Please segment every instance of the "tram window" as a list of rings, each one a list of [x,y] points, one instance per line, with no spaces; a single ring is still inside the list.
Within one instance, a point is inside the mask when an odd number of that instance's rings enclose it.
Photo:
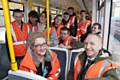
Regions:
[[[56,14],[56,11],[55,10],[51,10],[51,14]]]
[[[38,8],[36,7],[34,7],[34,10],[38,12]]]
[[[4,20],[3,10],[0,10],[0,27],[3,27],[5,25]]]
[[[55,20],[53,19],[57,16],[53,14],[52,16],[52,20]]]
[[[18,9],[23,10],[23,5],[21,4],[16,3],[12,2],[9,2],[9,8],[12,9]]]
[[[0,0],[0,8],[2,8],[2,2],[1,1],[3,0]]]
[[[119,4],[120,6],[120,1],[118,0],[113,0],[112,5],[113,3],[112,7],[112,11],[111,22],[110,34],[109,45],[109,49],[113,54],[113,59],[117,61],[118,62],[120,62],[120,57],[119,59],[120,53],[119,55],[120,49],[120,8]]]
[[[40,13],[44,11],[44,8],[40,8]]]

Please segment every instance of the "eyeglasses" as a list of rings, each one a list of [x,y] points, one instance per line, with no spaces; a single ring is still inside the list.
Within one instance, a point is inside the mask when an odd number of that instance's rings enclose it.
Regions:
[[[16,18],[22,18],[22,16],[13,16]]]
[[[38,47],[42,48],[40,47],[44,48],[48,45],[45,43],[41,43],[43,44],[39,44],[33,45],[37,48]]]

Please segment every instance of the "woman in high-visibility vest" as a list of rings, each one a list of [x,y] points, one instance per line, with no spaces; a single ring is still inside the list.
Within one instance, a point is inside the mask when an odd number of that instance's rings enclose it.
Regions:
[[[36,11],[32,10],[33,11],[30,11],[28,15],[29,17],[28,26],[29,24],[29,32],[34,32],[39,31],[39,25],[40,27],[38,14]]]
[[[58,79],[60,76],[60,66],[56,53],[53,52],[48,48],[47,43],[46,35],[44,33],[40,32],[34,32],[30,34],[29,39],[29,43],[28,41],[29,46],[28,51],[25,56],[22,62],[21,61],[20,69],[26,71],[40,75],[48,79],[49,80],[58,80]]]
[[[51,19],[49,20],[50,22],[50,44],[48,44],[52,47],[54,47],[58,45],[58,41],[57,34],[55,28],[56,27],[51,26]],[[40,31],[44,32],[44,34],[45,32],[47,36],[47,29],[46,22],[47,14],[46,16],[46,11],[43,11],[40,15]]]
[[[58,15],[54,18],[54,22],[52,24],[53,27],[55,27],[57,34],[58,40],[60,37],[60,31],[63,26],[62,23],[62,15]]]

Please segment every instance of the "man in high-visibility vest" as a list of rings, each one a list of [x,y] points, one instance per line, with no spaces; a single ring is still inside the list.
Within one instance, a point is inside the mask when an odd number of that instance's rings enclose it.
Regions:
[[[83,43],[86,37],[91,31],[91,21],[86,18],[86,13],[87,13],[85,10],[81,10],[80,12],[80,16],[81,16],[78,22],[77,34],[76,38],[77,37],[79,41],[80,39]]]
[[[74,80],[90,80],[88,79],[93,80],[119,80],[118,77],[117,71],[116,71],[119,67],[120,69],[120,65],[113,63],[113,61],[111,59],[111,54],[106,50],[102,49],[102,39],[99,35],[95,34],[89,34],[85,40],[84,43],[85,51],[81,53],[76,57],[74,65]]]
[[[19,67],[20,62],[23,58],[26,52],[27,48],[26,42],[28,38],[28,32],[29,34],[28,27],[27,23],[24,23],[22,20],[23,14],[21,10],[17,9],[16,8],[13,12],[13,16],[15,20],[12,22],[11,23],[11,30],[13,42],[14,49],[16,60],[18,64]]]
[[[68,7],[67,12],[69,13],[70,17],[69,21],[70,23],[70,35],[74,36],[75,37],[76,37],[78,25],[77,24],[77,19],[76,15],[74,11],[74,8],[72,7]]]
[[[83,47],[83,43],[80,42],[75,39],[71,36],[70,37],[70,32],[68,28],[64,26],[64,27],[61,28],[60,35],[59,47],[69,49],[75,49]]]

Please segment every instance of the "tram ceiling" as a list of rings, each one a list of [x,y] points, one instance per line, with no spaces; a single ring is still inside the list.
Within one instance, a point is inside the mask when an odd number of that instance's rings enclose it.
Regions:
[[[50,7],[60,9],[65,10],[69,7],[73,7],[75,10],[75,12],[78,12],[83,9],[84,10],[86,10],[91,11],[92,9],[92,0],[49,0],[50,2]],[[41,5],[41,6],[45,6],[46,2],[46,0],[32,0],[34,4]],[[14,1],[21,2],[25,0],[9,0],[12,1]]]
[[[76,0],[50,0],[50,7],[61,9],[63,10],[69,7],[74,7],[75,11],[80,11],[80,7]],[[34,3],[40,4],[44,6],[45,6],[46,0],[34,0]]]

